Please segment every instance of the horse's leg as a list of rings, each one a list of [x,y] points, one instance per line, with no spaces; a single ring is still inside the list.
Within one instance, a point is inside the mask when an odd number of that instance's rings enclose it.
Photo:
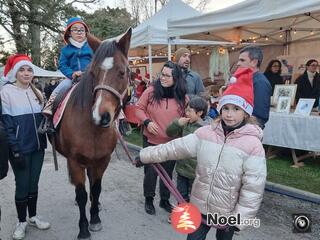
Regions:
[[[79,227],[80,229],[78,236],[78,239],[90,239],[91,234],[90,233],[88,229],[88,221],[86,215],[86,209],[87,197],[88,199],[87,193],[85,189],[85,169],[79,166],[79,165],[76,160],[68,159],[69,161],[69,169],[71,178],[71,182],[75,185],[76,201],[77,201],[80,213]]]
[[[98,167],[92,167],[88,170],[88,174],[90,182],[91,196],[92,200],[91,198],[90,219],[90,223],[89,230],[92,231],[100,231],[102,228],[101,220],[99,216],[99,205],[98,207],[99,202],[99,198],[101,191],[101,183],[103,174],[107,166],[107,163],[103,163],[105,164],[102,164]]]

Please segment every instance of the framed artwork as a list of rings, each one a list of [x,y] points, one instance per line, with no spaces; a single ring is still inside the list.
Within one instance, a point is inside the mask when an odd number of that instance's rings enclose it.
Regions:
[[[290,97],[290,103],[292,107],[294,104],[296,92],[297,86],[297,84],[292,84],[286,85],[280,84],[276,84],[274,89],[273,98],[273,105],[277,105],[278,99],[280,97]]]
[[[297,114],[307,116],[309,116],[312,110],[315,100],[316,99],[312,99],[300,98],[297,105],[294,113]]]
[[[291,104],[291,100],[290,97],[288,97],[280,96],[278,99],[276,110],[276,112],[282,112],[289,113],[290,111]]]

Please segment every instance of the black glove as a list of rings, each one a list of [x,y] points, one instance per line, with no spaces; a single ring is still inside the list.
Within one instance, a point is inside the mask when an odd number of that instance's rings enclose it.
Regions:
[[[23,155],[16,152],[13,152],[12,155],[12,159],[11,157],[13,167],[17,168],[15,169],[19,169],[21,170],[25,168],[26,166],[26,160],[24,156]]]
[[[137,168],[142,168],[140,167],[144,166],[144,163],[142,163],[140,158],[138,155],[135,159],[134,163]]]

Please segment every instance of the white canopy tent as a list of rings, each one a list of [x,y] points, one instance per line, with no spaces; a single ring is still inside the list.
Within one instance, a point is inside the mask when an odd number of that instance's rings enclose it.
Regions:
[[[245,43],[276,44],[288,46],[290,43],[302,41],[319,39],[320,33],[320,29],[319,25],[320,19],[320,0],[314,0],[294,1],[290,0],[248,0],[227,8],[201,15],[194,16],[183,19],[168,19],[168,33],[169,37],[182,36],[193,39],[219,40],[222,41],[234,41],[238,43]],[[287,55],[289,50],[287,48]]]
[[[150,81],[152,77],[152,56],[155,55],[152,51],[152,46],[159,49],[168,48],[168,59],[171,59],[171,45],[183,45],[187,46],[192,45],[221,45],[236,44],[232,42],[219,41],[195,40],[176,38],[169,38],[167,30],[167,20],[170,18],[177,19],[182,18],[186,16],[198,16],[202,13],[199,12],[180,0],[172,0],[159,11],[152,17],[136,27],[133,31],[131,42],[131,48],[129,54],[132,57],[149,55],[149,63]]]

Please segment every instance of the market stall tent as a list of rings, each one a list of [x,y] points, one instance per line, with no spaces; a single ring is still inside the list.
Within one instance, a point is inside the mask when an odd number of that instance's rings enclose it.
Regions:
[[[186,46],[195,45],[221,45],[236,44],[232,42],[221,41],[217,41],[197,40],[177,38],[169,38],[167,28],[167,23],[168,19],[178,19],[183,18],[186,16],[198,16],[202,14],[199,12],[180,0],[171,0],[165,6],[149,19],[139,25],[135,28],[133,30],[130,47],[129,56],[133,57],[142,56],[148,56],[149,61],[150,73],[150,79],[152,76],[152,56],[159,54],[168,55],[168,59],[172,58],[171,57],[171,45],[182,45]],[[163,53],[166,49],[167,53]]]
[[[320,0],[314,0],[294,1],[290,0],[248,0],[227,8],[201,15],[194,16],[182,19],[168,19],[168,33],[169,37],[182,36],[191,39],[200,39],[226,41],[234,41],[238,43],[256,43],[269,45],[272,44],[289,46],[289,44],[297,42],[318,40],[320,36],[320,29],[319,25],[320,19]],[[288,54],[289,48],[285,53]]]

